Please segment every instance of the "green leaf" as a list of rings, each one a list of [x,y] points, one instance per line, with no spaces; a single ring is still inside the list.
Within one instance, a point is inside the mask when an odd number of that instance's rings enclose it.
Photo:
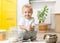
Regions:
[[[48,6],[44,6],[44,8],[39,11],[38,10],[37,16],[39,20],[39,22],[44,22],[47,16],[48,12]]]

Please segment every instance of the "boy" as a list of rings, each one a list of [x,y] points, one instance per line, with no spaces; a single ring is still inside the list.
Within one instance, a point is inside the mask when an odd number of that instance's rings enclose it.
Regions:
[[[36,35],[37,31],[35,31],[35,21],[33,17],[32,16],[33,10],[30,4],[27,4],[23,6],[22,10],[23,18],[20,20],[19,25],[19,37],[18,37],[20,41],[31,39],[31,41],[37,40],[36,39]]]

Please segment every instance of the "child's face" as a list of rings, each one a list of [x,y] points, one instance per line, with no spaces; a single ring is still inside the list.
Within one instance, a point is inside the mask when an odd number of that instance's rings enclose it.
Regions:
[[[32,11],[28,8],[24,8],[23,11],[23,16],[28,19],[31,18],[32,14]]]

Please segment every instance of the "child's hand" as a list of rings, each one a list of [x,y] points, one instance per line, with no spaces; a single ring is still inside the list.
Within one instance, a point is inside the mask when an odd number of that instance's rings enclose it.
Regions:
[[[30,31],[30,28],[28,27],[27,26],[26,31]]]
[[[33,31],[34,31],[34,26],[30,25],[30,30]]]

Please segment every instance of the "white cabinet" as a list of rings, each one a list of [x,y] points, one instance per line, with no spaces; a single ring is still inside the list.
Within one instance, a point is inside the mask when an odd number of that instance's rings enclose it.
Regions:
[[[57,2],[54,0],[29,0],[31,4],[32,3],[37,3],[35,2],[46,3],[44,2],[50,3]]]

